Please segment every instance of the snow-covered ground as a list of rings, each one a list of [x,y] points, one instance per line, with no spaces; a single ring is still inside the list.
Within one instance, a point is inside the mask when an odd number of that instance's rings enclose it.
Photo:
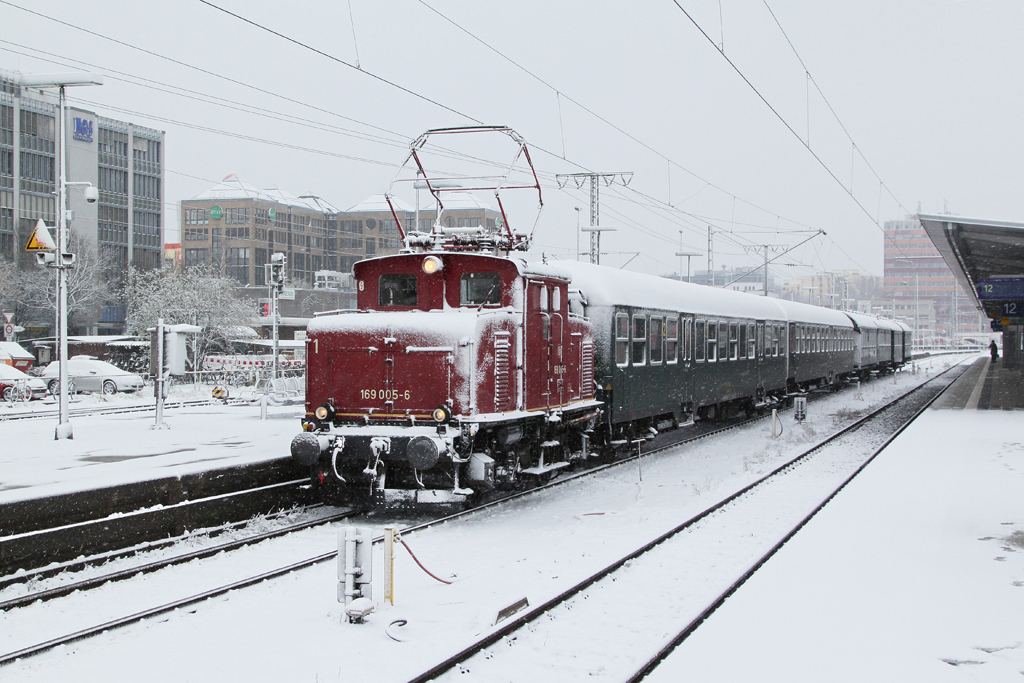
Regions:
[[[654,681],[860,681],[1022,681],[1024,664],[1024,421],[1013,411],[927,411],[743,587],[647,680]]]
[[[42,418],[0,422],[0,503],[109,486],[279,458],[288,457],[290,440],[299,432],[303,406],[268,408],[268,419],[261,421],[259,405],[234,405],[213,404],[167,410],[164,420],[170,429],[153,430],[154,413],[146,411],[109,415],[71,416],[75,439],[55,441],[53,437],[57,418]],[[144,403],[145,397],[118,394],[106,401],[98,396],[90,396],[90,405],[135,405]]]
[[[865,383],[861,402],[852,390],[812,403],[809,422],[796,426],[787,414],[784,436],[772,441],[765,422],[645,458],[641,483],[636,467],[622,466],[456,522],[411,535],[406,540],[429,569],[455,581],[449,586],[435,582],[418,570],[402,549],[398,550],[395,607],[384,607],[361,626],[344,623],[336,595],[336,568],[330,562],[168,615],[5,666],[2,671],[5,680],[73,678],[78,681],[130,679],[162,680],[403,680],[428,667],[493,624],[496,611],[524,596],[536,605],[759,476],[877,404],[927,378],[924,372]],[[0,614],[0,651],[6,651],[109,617],[118,605],[120,614],[201,591],[260,570],[269,563],[286,564],[299,553],[312,555],[334,548],[337,524],[195,564],[185,572],[178,568],[103,587],[78,596]],[[397,631],[407,642],[394,642],[384,632],[389,623],[402,617],[410,623]],[[558,660],[573,654],[551,651],[549,680],[560,680]],[[638,610],[659,596],[653,591],[636,596]],[[934,369],[955,361],[941,357],[926,363]]]

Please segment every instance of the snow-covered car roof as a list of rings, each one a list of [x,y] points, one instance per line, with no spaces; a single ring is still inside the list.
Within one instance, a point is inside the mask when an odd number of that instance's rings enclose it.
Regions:
[[[0,341],[0,354],[5,354],[13,358],[22,359],[34,359],[33,355],[16,342]]]
[[[880,329],[898,331],[911,331],[911,328],[900,322],[890,319],[880,318],[860,313],[850,312],[845,313],[860,329]]]
[[[558,260],[547,264],[551,271],[571,276],[573,289],[578,289],[585,295],[589,306],[606,306],[621,305],[645,308],[690,312],[700,315],[720,315],[759,319],[786,320],[785,313],[779,308],[777,300],[735,291],[676,281],[656,276],[629,271],[618,270],[575,261]]]
[[[24,373],[16,368],[5,363],[0,363],[0,379],[33,379],[32,377]]]
[[[777,298],[776,303],[784,312],[791,322],[817,324],[852,329],[853,325],[849,318],[841,311]]]
[[[87,356],[75,356],[69,359],[69,371],[73,368],[87,368],[94,369],[106,375],[130,375],[135,374],[124,370],[104,361],[98,360],[93,357]],[[46,366],[42,373],[43,376],[51,376],[57,374],[59,370],[59,361],[54,361]]]

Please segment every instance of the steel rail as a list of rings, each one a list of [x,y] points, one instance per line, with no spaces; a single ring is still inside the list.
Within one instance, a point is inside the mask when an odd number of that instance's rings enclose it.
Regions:
[[[950,382],[926,402],[908,419],[901,424],[881,445],[817,506],[794,526],[789,532],[765,553],[735,581],[669,641],[633,675],[625,683],[637,683],[646,677],[715,612],[770,559],[801,530],[873,461],[953,384]],[[954,368],[951,368],[927,383],[933,381]]]
[[[1,665],[130,624],[242,588],[247,587],[334,559],[338,556],[336,549],[297,562],[190,596],[8,653],[0,655]],[[406,534],[479,513],[484,510],[576,480],[614,467],[632,463],[635,458],[631,457],[591,469],[466,510],[405,528],[400,533]],[[849,431],[856,426],[939,378],[950,368],[876,410],[861,420],[834,434],[803,455],[778,468],[767,476],[742,489],[684,524],[688,526],[717,510],[763,481],[784,469],[811,452]],[[511,621],[486,639],[476,650],[482,649],[509,632],[532,620],[557,603],[571,597],[570,592],[578,592],[601,578],[602,574],[590,577],[565,593]],[[649,455],[726,432],[766,418],[764,415],[650,450]],[[635,556],[642,554],[676,532],[672,531],[603,571],[607,575]],[[438,673],[457,664],[455,655],[443,670],[440,665],[430,670]],[[413,681],[429,680],[435,674],[418,676]],[[382,542],[383,536],[373,538],[373,544]]]
[[[112,406],[82,407],[70,409],[71,417],[85,417],[99,415],[108,415],[139,412],[149,412],[155,410],[155,405],[146,405],[138,406]],[[57,411],[46,410],[20,413],[11,415],[0,415],[0,422],[33,419],[53,418],[57,416]],[[191,400],[183,400],[164,404],[165,409],[217,405],[222,403],[215,399],[195,399]],[[231,405],[236,403],[228,401]],[[237,404],[244,404],[244,401]]]
[[[753,482],[614,562],[543,603],[507,621],[484,636],[426,671],[410,679],[408,683],[424,683],[431,680],[462,663],[511,633],[542,616],[625,565],[694,525],[749,492],[794,466],[835,440],[860,428],[955,369],[960,365],[948,369],[904,394],[878,408],[854,423],[844,428]],[[902,431],[921,411],[917,412],[898,429]],[[929,405],[950,385],[948,384],[924,405]],[[799,527],[788,534],[787,539],[798,531]],[[887,440],[886,445],[896,436],[898,432]],[[719,598],[723,603],[727,596]],[[828,499],[836,496],[837,490]],[[769,558],[764,557],[761,564]],[[857,471],[863,470],[864,464]]]
[[[37,601],[43,601],[64,596],[77,591],[92,589],[106,583],[118,581],[197,559],[201,559],[312,527],[337,521],[360,514],[359,510],[348,510],[312,520],[308,520],[277,529],[178,555],[127,568],[49,589],[31,592],[25,595],[0,602],[0,612],[28,605]]]

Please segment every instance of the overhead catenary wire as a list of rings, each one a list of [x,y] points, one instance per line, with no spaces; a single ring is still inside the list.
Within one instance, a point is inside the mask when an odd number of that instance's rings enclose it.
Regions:
[[[285,34],[219,6],[207,0],[199,0],[201,3],[235,18],[254,27],[318,54],[330,60],[343,65],[422,100],[483,126],[484,122],[470,115],[466,114],[424,95],[344,60],[336,56],[302,42]]]
[[[717,50],[722,57],[756,95],[769,109],[790,133],[800,141],[804,147],[827,173],[850,197],[861,210],[882,233],[885,239],[891,239],[885,232],[884,228],[880,225],[863,204],[853,193],[852,185],[848,188],[816,152],[810,147],[809,142],[805,143],[795,129],[767,99],[725,52],[721,50]],[[672,0],[673,3],[708,42],[714,45],[714,41],[678,0]],[[894,245],[902,253],[902,249],[893,241]],[[854,142],[854,150],[856,146]]]
[[[283,99],[315,110],[324,112],[335,116],[339,116],[335,112],[327,110],[280,95],[271,91],[260,88],[234,79],[228,78],[216,73],[210,71],[160,54],[101,34],[78,27],[46,15],[14,4],[6,0],[0,0],[0,3],[58,23],[62,25],[77,29],[89,34],[142,52],[204,73],[253,89],[259,92],[269,94]],[[661,156],[666,159],[668,163],[674,164],[682,170],[692,175],[705,183],[705,187],[713,187],[717,190],[722,192],[733,198],[734,204],[736,200],[742,201],[747,204],[758,210],[774,216],[779,219],[796,224],[796,222],[789,219],[784,218],[780,215],[763,208],[728,191],[702,178],[648,145],[636,138],[620,127],[608,121],[592,110],[573,99],[552,86],[535,74],[530,72],[510,58],[491,48],[501,56],[525,71],[552,89],[557,93],[559,98],[564,97],[583,109],[621,132],[651,151]],[[342,158],[347,158],[354,161],[360,162],[364,161],[381,165],[395,167],[396,165],[381,161],[348,155],[342,155],[306,147],[272,141],[252,136],[243,136],[233,135],[239,137],[269,144],[275,144],[300,151],[309,151],[320,154],[325,154]],[[348,63],[294,39],[262,26],[245,18],[228,11],[224,10],[209,2],[202,1],[206,4],[214,8],[227,13],[243,21],[259,27],[305,48],[344,64],[352,68],[357,68],[362,73],[369,74],[364,70]],[[299,125],[324,126],[331,127],[330,124],[326,124],[306,120],[286,114],[280,114],[293,120],[291,122]],[[341,118],[393,135],[397,137],[401,134],[348,117],[341,116]],[[162,119],[165,121],[182,125],[194,127],[199,130],[203,130],[231,135],[231,133],[226,131],[218,131],[209,127],[199,126],[169,119]],[[259,108],[250,105],[238,103],[233,103],[246,108],[245,111],[259,115],[265,115],[266,111],[261,112]],[[427,100],[452,111],[466,116],[472,120],[477,121],[472,117],[464,114],[428,98]],[[396,145],[400,144],[398,140],[375,139],[372,141],[382,142],[386,144]],[[541,151],[556,157],[560,156],[536,145],[531,145]],[[346,131],[355,136],[365,135],[367,139],[376,138],[367,134],[361,134],[357,131]],[[584,166],[565,158],[564,149],[561,158],[582,168]],[[379,80],[383,80],[389,84],[404,90],[402,86],[393,83],[384,78]],[[188,89],[180,88],[181,87],[162,84],[168,87],[188,92]],[[217,96],[203,95],[204,96],[219,99],[223,102],[232,102],[223,98],[217,98]],[[654,235],[662,239],[668,240],[670,239],[662,235]],[[463,158],[473,158],[466,155],[457,155]],[[461,30],[466,31],[460,26],[451,22]],[[486,43],[473,36],[477,40],[489,47]],[[696,230],[696,226],[686,226],[691,229]],[[438,12],[424,3],[423,4],[433,11]],[[121,111],[132,113],[130,110],[122,109]],[[158,117],[150,117],[156,120],[162,120]],[[630,188],[631,191],[640,192],[634,188]],[[655,234],[647,229],[647,234]],[[141,77],[134,77],[143,80],[148,80]],[[137,115],[146,116],[145,114],[137,113]],[[476,161],[487,161],[474,158]],[[446,16],[446,20],[450,21]]]
[[[720,192],[757,210],[783,220],[789,220],[777,213],[762,207],[712,182],[667,156],[664,152],[658,150],[573,97],[521,64],[443,13],[424,0],[417,0],[417,2],[466,35],[554,92],[561,98],[565,99],[642,147],[698,180]],[[560,156],[538,146],[539,150],[566,160],[564,154]]]

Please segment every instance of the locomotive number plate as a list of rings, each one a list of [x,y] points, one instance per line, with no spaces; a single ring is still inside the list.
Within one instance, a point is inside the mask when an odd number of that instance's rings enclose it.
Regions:
[[[401,399],[406,400],[410,400],[411,396],[410,390],[401,391],[397,390],[389,390],[363,389],[361,392],[361,400],[396,400]]]

